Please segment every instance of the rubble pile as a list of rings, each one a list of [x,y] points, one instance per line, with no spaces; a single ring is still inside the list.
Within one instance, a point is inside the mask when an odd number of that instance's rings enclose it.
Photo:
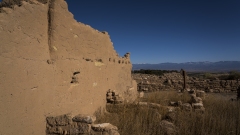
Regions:
[[[183,87],[183,78],[181,74],[179,73],[173,72],[171,73],[166,73],[162,76],[153,75],[145,74],[133,74],[133,78],[137,81],[138,85],[138,91],[142,91],[151,92],[162,90],[170,90],[172,89],[177,90],[181,90]],[[240,85],[240,81],[238,80],[223,80],[215,79],[217,80],[205,79],[201,79],[196,77],[192,77],[186,76],[186,87],[189,88],[197,90],[201,90],[207,92],[213,92],[217,93],[222,92],[236,92],[238,85]]]
[[[46,134],[49,135],[74,135],[83,134],[90,135],[88,134],[95,135],[99,135],[103,134],[112,135],[120,135],[118,132],[118,128],[109,123],[95,124],[94,123],[96,119],[96,117],[95,116],[87,115],[80,114],[72,118],[70,114],[67,114],[63,115],[55,117],[47,117],[46,120],[47,121],[46,126]]]
[[[106,95],[107,103],[116,104],[123,103],[123,99],[122,95],[117,92],[114,90],[109,89]]]
[[[161,118],[160,123],[160,129],[164,134],[169,135],[176,134],[177,132],[177,128],[174,124],[174,123],[178,118],[178,116],[179,112],[183,111],[187,112],[191,112],[195,113],[204,114],[205,110],[203,103],[204,98],[205,100],[206,94],[204,91],[198,91],[193,90],[189,91],[185,91],[185,93],[179,93],[179,96],[183,95],[181,94],[186,94],[186,95],[191,97],[189,101],[185,102],[181,101],[169,101],[169,105],[166,105],[166,106],[156,103],[143,102],[139,102],[136,104],[142,107],[146,107],[150,109],[154,109],[158,110],[158,109],[162,110],[162,109],[166,110],[166,114],[163,118],[160,113]]]

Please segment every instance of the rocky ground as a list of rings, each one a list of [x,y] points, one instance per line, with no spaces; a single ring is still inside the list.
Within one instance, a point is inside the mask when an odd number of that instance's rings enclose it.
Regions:
[[[165,90],[181,90],[183,87],[183,78],[181,74],[176,72],[171,72],[173,73],[166,73],[161,76],[145,74],[133,74],[133,78],[137,81],[138,85],[138,91],[142,91],[149,92]],[[238,85],[240,85],[240,81],[238,80],[221,80],[217,78],[213,79],[202,79],[197,77],[193,77],[187,76],[186,79],[187,89],[192,90],[202,90],[206,92],[213,92],[217,93],[226,92],[236,92],[237,90]]]

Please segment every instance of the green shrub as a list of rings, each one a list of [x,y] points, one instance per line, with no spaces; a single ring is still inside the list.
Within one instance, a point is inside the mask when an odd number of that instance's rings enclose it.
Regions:
[[[216,77],[212,74],[210,73],[205,73],[203,78],[206,79],[215,80]]]
[[[240,79],[240,72],[236,71],[231,71],[230,73],[229,71],[229,75],[223,75],[219,76],[219,79],[224,80],[233,80]]]
[[[165,73],[179,72],[176,70],[149,70],[141,69],[139,70],[135,70],[131,72],[135,73],[148,74],[149,74],[161,76]]]

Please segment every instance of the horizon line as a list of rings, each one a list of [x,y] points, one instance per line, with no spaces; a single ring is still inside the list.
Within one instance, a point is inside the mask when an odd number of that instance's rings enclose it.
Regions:
[[[195,63],[204,62],[208,63],[206,62],[210,63],[223,62],[240,62],[240,61],[234,60],[224,60],[220,61],[196,61],[182,62],[168,62],[154,63],[131,63],[134,64],[159,64],[172,63],[176,64],[189,63]]]

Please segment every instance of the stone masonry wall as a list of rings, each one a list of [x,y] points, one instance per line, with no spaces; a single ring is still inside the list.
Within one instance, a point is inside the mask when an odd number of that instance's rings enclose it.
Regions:
[[[134,79],[138,82],[138,90],[141,91],[147,91],[151,92],[152,91],[167,90],[171,89],[180,90],[183,88],[183,78],[181,74],[179,73],[166,73],[162,76],[151,75],[143,74],[133,74]],[[204,79],[200,79],[195,77],[191,77],[187,76],[186,78],[187,88],[188,89],[202,90],[206,92],[236,92],[238,85],[240,85],[240,81],[234,80],[216,80]]]
[[[46,118],[46,135],[120,135],[118,132],[118,128],[109,123],[107,123],[95,124],[96,117],[94,116],[83,114],[79,114],[73,117],[71,115],[67,114],[63,115],[57,116],[56,117],[52,117],[50,116]]]
[[[0,134],[38,134],[45,134],[46,124],[46,116],[58,116],[64,114],[70,114],[75,115],[80,113],[85,114],[93,114],[97,109],[106,107],[106,94],[109,89],[116,90],[122,95],[124,100],[131,101],[137,97],[136,83],[131,76],[131,70],[132,66],[129,54],[127,54],[123,57],[119,57],[113,47],[113,45],[107,32],[101,32],[94,29],[87,25],[80,23],[73,19],[73,15],[68,11],[67,4],[64,0],[49,0],[47,4],[35,0],[21,1],[21,6],[2,7],[0,15],[0,77],[0,122]]]

